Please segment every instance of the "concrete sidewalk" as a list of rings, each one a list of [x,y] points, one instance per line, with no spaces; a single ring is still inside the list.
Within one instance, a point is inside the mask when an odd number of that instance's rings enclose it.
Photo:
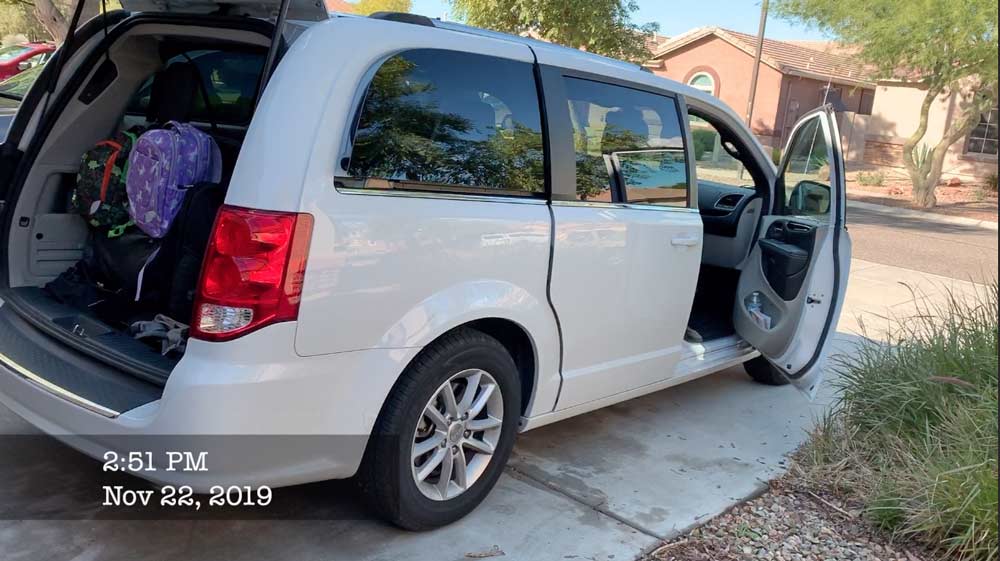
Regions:
[[[983,291],[986,287],[971,282],[872,262],[854,259],[852,263],[847,296],[838,327],[839,332],[850,335],[864,335],[871,338],[882,339],[894,321],[933,310],[935,306],[946,304],[949,298],[968,299]]]
[[[787,455],[803,442],[816,417],[831,403],[829,386],[813,404],[789,387],[773,388],[753,384],[739,367],[718,374],[521,435],[510,467],[486,502],[467,518],[447,528],[422,534],[405,533],[367,517],[347,483],[331,482],[279,490],[307,520],[104,521],[98,508],[89,520],[0,521],[0,560],[95,560],[262,560],[267,559],[379,561],[445,561],[481,558],[534,561],[576,559],[623,561],[637,558],[663,540],[700,523],[764,489],[767,481],[783,473]],[[862,322],[872,328],[881,315],[916,311],[914,296],[901,282],[923,291],[931,301],[941,302],[949,289],[968,295],[975,285],[893,267],[855,260],[842,319],[835,341],[836,352],[851,352]],[[43,487],[55,474],[74,473],[85,493],[101,466],[65,447],[59,447],[17,481],[5,481],[0,501],[43,501],[57,510],[63,489]],[[0,433],[29,432],[30,428],[0,405]]]

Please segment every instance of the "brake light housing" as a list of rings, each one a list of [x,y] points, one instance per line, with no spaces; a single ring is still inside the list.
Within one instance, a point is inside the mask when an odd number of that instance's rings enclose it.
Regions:
[[[231,340],[271,324],[297,319],[313,224],[312,214],[270,211],[223,205],[217,215],[205,255],[195,298],[194,315],[191,327],[191,337],[212,341]]]

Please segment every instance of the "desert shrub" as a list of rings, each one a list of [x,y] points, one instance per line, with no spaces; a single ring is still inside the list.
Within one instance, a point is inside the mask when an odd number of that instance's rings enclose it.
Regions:
[[[868,172],[862,171],[857,173],[856,180],[861,186],[883,186],[885,182],[885,177],[883,173],[879,171]]]
[[[946,306],[923,308],[918,316],[897,322],[886,343],[864,339],[855,352],[836,361],[838,404],[821,423],[800,458],[806,476],[818,485],[832,486],[862,501],[871,520],[894,533],[917,538],[960,560],[995,561],[998,554],[998,363],[997,282],[993,283],[972,300],[952,297]]]
[[[696,160],[701,160],[704,154],[713,150],[717,133],[712,130],[702,128],[700,129],[694,129],[692,132],[693,144]]]
[[[998,173],[993,173],[987,177],[986,184],[986,189],[990,192],[997,193],[998,189]]]

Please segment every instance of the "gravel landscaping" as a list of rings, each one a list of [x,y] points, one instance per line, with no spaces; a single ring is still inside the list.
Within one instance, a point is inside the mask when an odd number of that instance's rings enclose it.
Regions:
[[[857,511],[837,498],[798,485],[789,477],[771,483],[769,491],[757,498],[737,506],[687,535],[665,544],[651,553],[644,561],[818,561],[837,560],[866,561],[936,561],[936,557],[912,544],[892,543],[888,537],[876,531]]]
[[[852,200],[934,213],[996,222],[998,218],[998,201],[996,192],[982,184],[939,185],[935,192],[938,203],[933,209],[925,209],[914,205],[911,200],[911,183],[905,179],[886,179],[884,184],[879,186],[861,185],[855,180],[847,180],[848,199]]]

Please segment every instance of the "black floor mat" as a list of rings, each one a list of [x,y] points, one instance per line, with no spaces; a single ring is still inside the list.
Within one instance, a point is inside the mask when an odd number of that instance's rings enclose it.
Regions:
[[[723,308],[719,305],[702,308],[695,307],[689,320],[688,327],[696,332],[701,337],[702,341],[706,341],[726,337],[735,333],[731,319],[732,308],[731,304]]]
[[[68,333],[78,334],[74,329],[85,328],[86,338],[105,348],[110,355],[116,358],[142,364],[142,369],[133,373],[150,382],[161,385],[165,383],[170,373],[179,360],[179,356],[164,356],[147,343],[135,339],[127,333],[121,325],[112,325],[77,309],[58,302],[41,289],[36,287],[20,287],[8,289],[8,293],[14,296],[25,305],[30,307],[46,318],[54,328],[60,328]]]
[[[733,308],[739,275],[739,271],[708,266],[703,266],[700,274],[688,327],[699,335],[702,341],[706,341],[725,337],[735,334],[732,319]],[[688,339],[692,338],[689,333]]]

